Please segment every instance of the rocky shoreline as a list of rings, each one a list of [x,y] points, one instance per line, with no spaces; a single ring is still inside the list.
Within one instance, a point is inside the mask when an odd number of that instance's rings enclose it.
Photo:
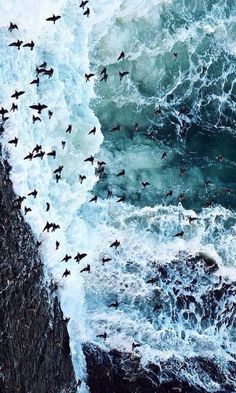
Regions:
[[[36,243],[31,233],[30,227],[25,223],[19,209],[12,208],[15,197],[9,177],[9,164],[5,161],[0,163],[0,273],[1,290],[0,305],[0,393],[45,393],[76,392],[75,386],[76,382],[71,358],[68,332],[56,293],[50,295],[50,291],[45,288],[43,269]]]

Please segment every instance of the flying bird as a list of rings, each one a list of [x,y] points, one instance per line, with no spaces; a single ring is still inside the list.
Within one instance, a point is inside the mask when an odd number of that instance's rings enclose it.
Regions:
[[[79,7],[83,9],[84,9],[85,5],[90,1],[86,0],[85,1],[81,1],[81,3]]]
[[[49,17],[45,20],[48,21],[52,21],[55,25],[55,22],[61,18],[62,17],[58,15],[56,16],[55,17],[54,13],[52,17]]]
[[[78,264],[83,258],[84,258],[88,255],[85,253],[79,254],[81,253],[77,253],[77,254],[74,258]]]
[[[9,144],[14,144],[15,146],[16,147],[18,143],[18,138],[16,137],[13,139],[8,141]]]
[[[110,246],[110,248],[115,247],[116,249],[120,246],[120,242],[117,240],[115,240]]]
[[[123,60],[125,57],[125,53],[122,51],[119,56],[117,60],[120,61],[118,60]]]
[[[8,45],[12,47],[17,47],[19,51],[21,46],[23,42],[23,41],[18,40],[15,42],[13,42]]]
[[[23,47],[29,47],[31,50],[32,51],[35,45],[33,41],[31,39],[31,42],[29,43],[24,44]]]
[[[12,96],[11,94],[11,97],[16,99],[16,100],[22,95],[26,92],[22,91],[18,91],[20,92],[16,91],[15,92]]]
[[[123,77],[129,74],[129,72],[127,71],[123,71],[125,72],[119,72],[120,80],[121,81]]]
[[[32,105],[28,107],[34,110],[37,110],[40,115],[42,111],[42,110],[46,109],[48,107],[47,105],[38,103],[39,104]]]
[[[10,27],[9,25],[8,31],[12,32],[15,28],[16,29],[18,30],[18,26],[17,25],[12,23],[11,21],[10,23]]]
[[[90,9],[88,7],[85,12],[82,14],[84,15],[88,17],[89,17],[90,13]]]

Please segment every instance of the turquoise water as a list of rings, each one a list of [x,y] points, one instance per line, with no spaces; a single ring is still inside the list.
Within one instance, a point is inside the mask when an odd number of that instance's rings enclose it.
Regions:
[[[10,110],[14,89],[27,91],[19,100],[19,112],[11,113],[2,136],[3,154],[12,164],[11,177],[17,194],[26,195],[35,188],[39,191],[36,199],[28,197],[21,206],[33,209],[26,217],[35,235],[42,243],[41,251],[48,279],[59,282],[59,295],[65,317],[71,317],[68,326],[76,375],[84,380],[82,390],[86,392],[86,368],[81,345],[84,341],[95,343],[107,350],[114,348],[130,352],[134,341],[142,345],[134,351],[145,368],[150,361],[159,364],[172,358],[185,362],[187,369],[172,369],[176,376],[210,392],[222,392],[221,383],[206,370],[197,372],[190,364],[200,357],[216,363],[231,393],[236,389],[231,369],[235,363],[235,326],[234,317],[235,293],[233,287],[235,280],[236,234],[235,137],[236,1],[183,1],[179,0],[123,1],[111,2],[107,0],[90,1],[91,16],[85,17],[76,0],[44,1],[23,0],[18,8],[13,0],[9,0],[4,15],[0,16],[1,83],[0,104]],[[217,261],[220,271],[208,276],[200,269],[192,270],[187,263],[188,256],[203,252]],[[42,76],[38,88],[28,83],[35,78],[35,67],[44,61],[55,70],[52,79]],[[28,106],[39,102],[45,103],[54,113],[50,122],[46,111],[41,114],[41,122],[32,124],[32,113]],[[56,149],[56,159],[46,156],[41,160],[27,161],[23,159],[37,143],[47,152]],[[9,48],[9,43],[19,38],[25,41],[33,39],[36,44],[34,52]],[[59,224],[61,229],[54,233],[41,232],[47,221]],[[48,25],[45,19],[52,13],[63,15],[55,25]],[[53,172],[60,165],[64,166],[61,179],[57,184]],[[7,29],[10,19],[19,24],[19,30],[9,33]],[[177,293],[195,300],[186,306],[178,298]],[[88,254],[78,265],[73,258],[79,252]],[[108,74],[107,82],[100,81],[104,65]],[[20,139],[16,148],[7,142],[16,136]],[[214,292],[216,288],[224,294],[216,303]],[[83,161],[91,155],[96,156],[94,165]],[[90,82],[85,82],[84,73],[95,73]],[[146,282],[156,274],[158,278],[154,286]],[[117,250],[109,246],[117,239],[121,244]],[[116,310],[107,306],[116,300],[120,304]],[[105,330],[108,336],[105,343],[98,338]],[[154,314],[156,302],[163,304],[161,310]],[[89,263],[91,273],[79,273]],[[98,169],[98,161],[105,161],[104,171]],[[62,275],[67,267],[72,274],[65,279]],[[61,262],[66,254],[73,256],[67,263]],[[65,132],[69,123],[73,126],[71,134]],[[119,72],[130,72],[120,81]],[[126,54],[123,60],[117,60],[122,50]],[[102,258],[112,258],[108,263],[102,264]],[[51,210],[46,212],[46,202],[50,202]],[[95,126],[96,135],[87,135]],[[97,203],[88,202],[97,194]],[[174,236],[183,230],[183,239]],[[119,124],[120,131],[109,131]],[[55,250],[55,241],[60,241],[59,249]],[[65,150],[61,146],[61,140],[66,140]],[[161,274],[161,269],[167,269],[166,277]],[[117,176],[124,168],[126,176]],[[87,176],[82,184],[79,175]],[[189,217],[198,218],[190,224]],[[126,201],[116,203],[121,196]],[[108,190],[112,191],[112,196],[107,198]],[[150,183],[144,189],[142,182]]]

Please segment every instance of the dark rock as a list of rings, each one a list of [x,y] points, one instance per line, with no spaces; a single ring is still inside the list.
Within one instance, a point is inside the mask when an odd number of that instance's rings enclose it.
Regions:
[[[0,279],[1,285],[0,308],[0,393],[46,393],[75,392],[75,378],[71,358],[69,344],[69,338],[58,299],[55,293],[50,297],[49,291],[45,288],[43,270],[35,240],[28,225],[24,222],[19,209],[13,209],[12,204],[16,198],[12,190],[12,185],[8,176],[9,170],[8,163],[0,163]]]

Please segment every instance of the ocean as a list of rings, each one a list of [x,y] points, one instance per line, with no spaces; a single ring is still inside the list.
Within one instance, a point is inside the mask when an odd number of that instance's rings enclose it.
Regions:
[[[83,342],[94,343],[107,351],[113,348],[129,353],[134,342],[141,345],[135,349],[144,368],[151,362],[157,365],[167,359],[177,359],[186,364],[199,357],[213,359],[235,393],[236,385],[230,369],[236,355],[235,332],[236,184],[235,180],[236,118],[236,86],[235,81],[236,59],[236,2],[232,0],[115,0],[90,0],[83,10],[75,0],[8,0],[0,16],[0,105],[10,111],[13,91],[26,91],[16,102],[19,111],[10,112],[2,133],[3,155],[12,164],[11,176],[16,194],[27,196],[22,205],[23,215],[25,206],[31,209],[25,217],[37,239],[42,243],[40,248],[48,281],[58,282],[60,300],[65,317],[71,318],[68,325],[74,367],[77,377],[84,381],[80,392],[86,393],[86,364],[82,349]],[[173,371],[194,386],[199,386],[207,392],[220,392],[222,385],[206,372],[184,367]],[[217,262],[218,270],[209,276],[197,268],[189,268],[188,258],[201,253]],[[37,144],[41,145],[44,152],[56,151],[56,158],[46,155],[41,159],[23,160]],[[36,68],[45,61],[54,71],[52,77],[41,75],[39,86],[29,84],[37,77]],[[8,47],[17,38],[25,42],[35,41],[35,49]],[[48,108],[39,114],[28,107],[37,103],[46,104]],[[43,231],[46,222],[56,223],[61,227],[54,232]],[[44,20],[53,14],[62,16],[55,24]],[[53,171],[63,165],[61,177],[57,183]],[[78,252],[88,254],[78,263],[73,259]],[[18,30],[8,31],[10,21],[18,24]],[[16,147],[7,142],[16,137],[20,140]],[[209,296],[216,289],[222,294],[214,299]],[[72,273],[67,277],[61,277],[66,268]],[[66,254],[73,257],[67,262],[61,262]],[[41,121],[32,122],[32,115],[38,115]],[[38,192],[37,197],[28,196],[35,188]],[[91,272],[81,272],[89,263]],[[121,243],[117,248],[110,246],[117,240]],[[88,5],[90,16],[82,15]],[[83,161],[93,155],[94,163]],[[160,274],[161,266],[168,270],[166,274]],[[102,81],[104,66],[108,77]],[[107,341],[97,337],[105,332]],[[85,73],[95,75],[85,81]],[[231,293],[226,291],[226,285],[232,285]],[[53,111],[52,119],[48,118],[48,110]],[[117,59],[123,50],[125,58]],[[88,133],[96,126],[95,135]],[[121,79],[119,72],[128,72]],[[102,257],[111,259],[102,264]],[[57,241],[61,242],[57,251],[55,246]],[[118,307],[108,307],[116,301]],[[67,132],[68,124],[72,126],[71,132]],[[96,195],[97,202],[89,202]],[[61,141],[67,142],[63,150]]]

